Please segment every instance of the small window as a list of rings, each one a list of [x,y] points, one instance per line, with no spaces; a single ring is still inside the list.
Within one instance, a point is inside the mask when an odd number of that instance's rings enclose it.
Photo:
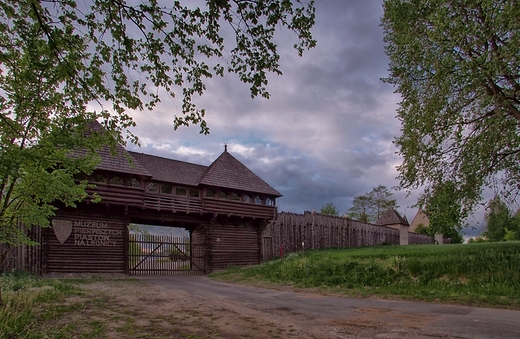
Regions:
[[[250,203],[251,201],[251,199],[249,195],[244,195],[243,200],[245,202]]]
[[[97,174],[92,177],[93,182],[98,183],[107,183],[107,181],[106,177],[101,174]]]
[[[267,205],[270,206],[275,206],[275,202],[274,199],[268,198],[266,202]]]
[[[217,198],[220,199],[227,199],[227,196],[226,192],[222,191],[219,191],[217,194]]]
[[[157,183],[149,182],[146,187],[146,191],[151,192],[159,192],[159,187]]]
[[[236,201],[240,201],[241,200],[239,195],[236,193],[231,193],[230,196],[230,200]]]
[[[189,197],[196,197],[196,198],[200,197],[200,191],[197,189],[189,189]]]
[[[115,176],[110,179],[110,184],[113,185],[124,185],[124,181],[121,177],[117,176]]]
[[[258,196],[256,196],[254,200],[254,203],[257,204],[261,204],[263,203],[262,199]]]
[[[160,186],[161,194],[166,194],[171,195],[173,193],[173,189],[172,185],[164,184],[163,184]]]
[[[214,198],[215,196],[215,192],[212,190],[206,190],[205,192],[205,196],[207,197]]]
[[[140,187],[140,183],[136,178],[132,178],[126,182],[127,187],[128,186],[135,187]]]
[[[175,190],[175,194],[181,196],[186,196],[187,194],[187,189],[183,187],[176,187]]]

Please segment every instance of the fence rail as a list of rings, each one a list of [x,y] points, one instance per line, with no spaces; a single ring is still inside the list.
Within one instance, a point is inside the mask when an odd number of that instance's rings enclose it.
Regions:
[[[204,274],[204,267],[201,267],[200,261],[197,255],[202,252],[195,245],[190,242],[190,238],[167,236],[136,234],[129,234],[128,262],[128,273],[132,275],[187,275]]]

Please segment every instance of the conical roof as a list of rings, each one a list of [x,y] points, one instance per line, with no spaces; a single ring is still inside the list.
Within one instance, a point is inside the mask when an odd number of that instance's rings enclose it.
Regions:
[[[399,215],[399,213],[392,208],[390,208],[377,220],[376,225],[384,226],[391,225],[399,224],[409,226],[409,225],[408,221]]]
[[[278,197],[283,196],[259,177],[238,160],[229,153],[228,153],[226,149],[207,169],[200,179],[198,184],[203,185],[226,188],[268,195]]]

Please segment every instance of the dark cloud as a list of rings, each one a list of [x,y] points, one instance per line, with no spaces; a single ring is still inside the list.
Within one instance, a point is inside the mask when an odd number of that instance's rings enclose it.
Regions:
[[[138,125],[136,132],[142,141],[142,152],[208,165],[222,153],[224,144],[228,144],[230,152],[277,190],[284,195],[277,203],[279,210],[300,213],[306,210],[318,210],[328,202],[333,202],[343,214],[348,210],[354,197],[364,194],[380,183],[390,188],[396,185],[396,167],[401,161],[392,142],[400,132],[400,124],[395,118],[399,97],[393,93],[393,88],[379,79],[387,76],[388,59],[384,53],[383,36],[380,20],[382,13],[382,0],[321,0],[317,2],[317,22],[313,31],[318,43],[315,49],[305,52],[303,58],[299,58],[293,48],[294,34],[286,32],[277,35],[283,76],[270,75],[268,89],[272,97],[267,100],[261,98],[251,99],[248,85],[240,83],[234,74],[209,80],[207,93],[196,101],[202,107],[207,108],[207,121],[211,129],[210,136],[200,135],[197,127],[181,128],[173,132],[172,124],[174,115],[180,114],[179,103],[168,99],[153,114],[134,113]],[[416,193],[407,197],[406,192],[395,192],[398,203],[411,220],[416,211],[406,207],[415,203]]]

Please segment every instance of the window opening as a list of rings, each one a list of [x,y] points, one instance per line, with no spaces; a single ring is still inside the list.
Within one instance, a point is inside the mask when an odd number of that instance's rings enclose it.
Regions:
[[[171,195],[173,192],[173,185],[163,184],[160,186],[161,194],[166,194]]]
[[[157,192],[159,191],[159,187],[157,183],[149,182],[146,187],[146,191],[151,192]]]
[[[176,187],[175,189],[175,193],[176,195],[185,196],[187,195],[187,189],[183,187]]]
[[[92,180],[97,183],[107,183],[107,180],[105,176],[101,174],[97,174],[92,177]]]
[[[113,185],[124,185],[124,181],[121,177],[117,176],[115,176],[110,179],[110,184]]]

